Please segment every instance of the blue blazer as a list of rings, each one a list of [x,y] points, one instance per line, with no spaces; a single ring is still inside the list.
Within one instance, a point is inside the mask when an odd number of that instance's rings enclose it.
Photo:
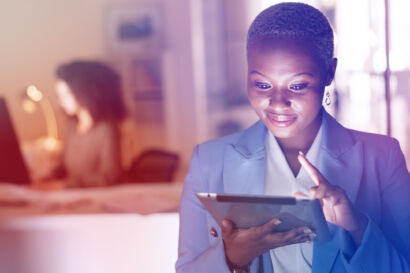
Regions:
[[[329,223],[332,239],[325,243],[314,243],[312,273],[362,273],[366,272],[377,273],[395,273],[410,272],[410,176],[407,170],[404,157],[396,140],[385,136],[360,132],[344,128],[324,111],[323,126],[322,156],[317,167],[329,182],[342,187],[353,204],[368,217],[368,224],[361,245],[357,248],[349,234],[342,229]],[[194,194],[198,192],[208,192],[246,194],[263,194],[265,179],[265,137],[267,129],[260,121],[245,131],[201,144],[194,149],[188,173],[186,177],[180,207],[180,226],[178,254],[176,273],[228,273],[220,227],[203,207]],[[273,272],[270,256],[268,251],[262,256],[251,262],[251,272]],[[209,233],[210,229],[216,229],[217,235]]]

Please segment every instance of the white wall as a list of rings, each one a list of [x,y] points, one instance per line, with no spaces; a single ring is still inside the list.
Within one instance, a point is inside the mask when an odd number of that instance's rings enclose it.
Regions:
[[[190,156],[192,149],[195,145],[208,139],[206,97],[205,66],[203,42],[202,18],[201,16],[202,0],[178,0],[176,1],[164,1],[164,7],[167,17],[167,30],[169,31],[167,37],[167,51],[165,57],[166,63],[165,72],[167,102],[166,107],[167,139],[170,147],[177,150],[181,153],[184,164],[186,164]]]

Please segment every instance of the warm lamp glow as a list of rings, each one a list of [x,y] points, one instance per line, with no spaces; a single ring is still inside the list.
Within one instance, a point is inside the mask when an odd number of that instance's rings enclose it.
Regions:
[[[61,149],[61,142],[55,138],[51,137],[49,137],[42,140],[44,141],[43,144],[44,148],[49,151],[54,151],[60,149]]]
[[[26,89],[25,93],[23,97],[22,106],[25,111],[29,113],[34,113],[36,109],[36,104],[39,105],[43,113],[46,122],[48,139],[49,138],[57,140],[58,138],[58,133],[57,122],[54,111],[49,101],[37,87],[33,85],[29,85]]]
[[[43,93],[38,89],[37,88],[37,87],[33,85],[29,85],[27,88],[26,93],[29,98],[35,102],[37,102],[41,101],[43,97]]]
[[[22,106],[24,110],[25,111],[31,114],[35,112],[37,108],[35,103],[32,100],[24,99],[22,103]]]

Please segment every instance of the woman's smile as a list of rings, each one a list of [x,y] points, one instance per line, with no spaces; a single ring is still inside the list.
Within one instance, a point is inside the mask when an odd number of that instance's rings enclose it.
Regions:
[[[297,117],[293,115],[285,114],[281,114],[266,112],[266,116],[269,121],[273,126],[281,128],[287,127],[293,124],[297,119]]]

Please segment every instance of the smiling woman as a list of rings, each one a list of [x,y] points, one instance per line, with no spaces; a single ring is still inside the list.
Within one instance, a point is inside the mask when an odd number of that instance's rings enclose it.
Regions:
[[[318,64],[304,43],[293,39],[263,39],[254,44],[248,51],[248,92],[249,100],[262,122],[276,137],[285,153],[293,150],[295,155],[300,151],[307,152],[319,129],[321,122],[321,116],[317,114],[321,111],[324,87],[330,84],[336,68],[336,62],[327,70]]]
[[[350,130],[343,127],[323,109],[322,104],[325,87],[332,83],[338,62],[333,55],[333,31],[325,16],[317,9],[303,3],[281,3],[268,8],[256,17],[249,29],[247,44],[248,78],[248,98],[260,120],[246,131],[198,145],[193,152],[190,168],[185,180],[180,210],[179,258],[176,264],[177,272],[266,272],[285,273],[293,272],[350,273],[361,272],[365,269],[370,272],[410,272],[410,212],[400,209],[410,207],[410,177],[397,140],[383,136]],[[320,200],[323,212],[330,228],[332,239],[327,243],[311,242],[316,233],[310,227],[301,226],[282,233],[274,229],[282,220],[275,218],[261,226],[246,228],[238,228],[228,219],[222,220],[222,226],[218,226],[194,195],[199,192],[292,196],[303,197],[310,196]]]

